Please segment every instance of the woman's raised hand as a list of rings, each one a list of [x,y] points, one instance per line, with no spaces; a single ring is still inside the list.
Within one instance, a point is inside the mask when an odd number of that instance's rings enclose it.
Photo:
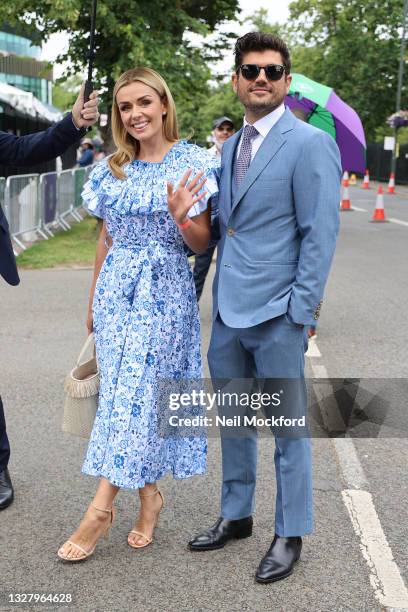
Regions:
[[[197,195],[205,184],[207,178],[202,179],[204,172],[202,171],[192,178],[192,179],[187,186],[187,183],[192,173],[192,169],[188,169],[183,175],[178,187],[174,190],[173,183],[167,182],[168,205],[169,211],[175,221],[179,225],[186,221],[188,212],[194,205],[196,203],[202,199],[206,192]]]

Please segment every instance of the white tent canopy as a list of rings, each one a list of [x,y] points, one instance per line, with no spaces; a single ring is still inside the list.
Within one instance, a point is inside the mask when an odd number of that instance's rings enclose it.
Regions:
[[[63,116],[61,112],[56,109],[52,110],[50,107],[45,105],[30,92],[27,92],[0,81],[0,101],[9,105],[19,112],[33,118],[42,118],[53,123],[59,121]]]

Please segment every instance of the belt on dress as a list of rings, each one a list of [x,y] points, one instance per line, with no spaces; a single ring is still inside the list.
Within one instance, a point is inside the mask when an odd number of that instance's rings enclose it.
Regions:
[[[129,334],[130,324],[127,325],[122,348],[122,359],[119,369],[110,420],[111,427],[115,430],[126,431],[129,427],[136,395],[138,406],[145,401],[150,405],[151,401],[144,380],[143,393],[139,398],[137,393],[142,387],[145,369],[148,360],[150,341],[153,330],[152,320],[153,300],[152,294],[153,274],[166,264],[170,256],[184,254],[183,250],[170,250],[161,244],[152,242],[145,246],[134,245],[122,247],[132,252],[131,262],[127,270],[126,279],[123,280],[122,289],[123,293],[132,305],[129,312],[129,318],[135,311],[141,315],[138,319],[138,332]],[[123,360],[123,355],[130,350],[138,358],[130,364]],[[121,399],[124,395],[133,401],[124,406]],[[120,371],[122,367],[126,370],[121,377]],[[148,389],[152,389],[153,385],[148,385]],[[141,409],[138,414],[144,414]],[[132,371],[127,371],[130,366]],[[115,250],[115,244],[111,249]],[[116,247],[122,248],[121,244]],[[151,354],[150,358],[155,358]]]

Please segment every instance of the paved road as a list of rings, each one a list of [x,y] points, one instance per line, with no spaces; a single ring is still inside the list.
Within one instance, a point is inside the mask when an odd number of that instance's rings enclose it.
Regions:
[[[84,334],[84,321],[91,271],[23,271],[21,285],[14,289],[1,284],[0,381],[12,446],[11,471],[16,490],[16,502],[0,515],[0,589],[4,593],[0,610],[24,609],[5,604],[4,592],[73,593],[74,603],[69,609],[79,611],[177,610],[188,611],[331,611],[376,612],[384,608],[408,608],[408,567],[407,440],[384,437],[390,430],[382,426],[379,439],[313,440],[316,535],[305,539],[303,557],[292,578],[269,586],[254,584],[253,573],[273,534],[274,475],[272,439],[261,439],[254,537],[213,552],[198,555],[186,551],[189,536],[210,523],[218,513],[220,458],[218,440],[210,440],[208,475],[177,484],[168,477],[161,482],[166,502],[153,546],[135,552],[126,546],[126,534],[137,512],[136,495],[122,491],[118,498],[119,514],[108,541],[101,542],[93,558],[80,565],[64,565],[55,558],[58,545],[74,530],[94,491],[95,481],[79,474],[86,445],[83,441],[63,435],[60,430],[64,375],[77,353]],[[406,258],[408,227],[391,223],[381,225],[369,224],[369,212],[342,213],[342,226],[336,258],[323,307],[317,342],[309,351],[308,372],[313,377],[407,377],[408,365]],[[201,309],[205,352],[210,330],[210,292],[207,286]],[[352,202],[370,212],[374,193],[351,189]],[[400,198],[388,204],[394,217],[408,221],[408,202]]]

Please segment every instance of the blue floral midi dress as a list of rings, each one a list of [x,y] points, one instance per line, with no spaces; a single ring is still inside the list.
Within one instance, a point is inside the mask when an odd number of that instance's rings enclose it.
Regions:
[[[189,437],[162,437],[158,436],[157,411],[158,385],[161,379],[197,379],[202,377],[200,346],[200,323],[193,279],[181,234],[170,215],[167,206],[167,180],[177,185],[186,169],[193,168],[193,175],[202,169],[208,178],[205,187],[207,194],[190,211],[191,218],[206,209],[209,198],[218,192],[216,176],[219,162],[201,147],[179,140],[159,163],[136,160],[122,167],[128,178],[120,180],[112,175],[106,160],[99,163],[91,173],[82,193],[84,204],[90,212],[104,219],[113,243],[105,259],[96,284],[93,305],[93,321],[100,376],[99,404],[82,471],[86,474],[105,477],[113,484],[122,488],[136,489],[159,479],[168,472],[178,479],[204,473],[206,469],[207,442],[205,436]]]

